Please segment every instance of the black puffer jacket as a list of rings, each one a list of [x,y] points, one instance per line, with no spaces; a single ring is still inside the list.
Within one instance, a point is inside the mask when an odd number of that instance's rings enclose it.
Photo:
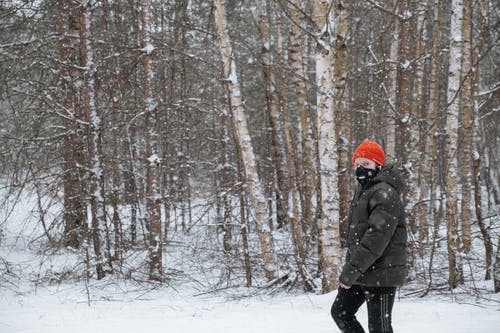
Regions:
[[[366,184],[358,187],[351,205],[347,238],[347,249],[346,261],[340,276],[340,282],[348,286],[356,284],[367,286],[379,286],[384,287],[402,285],[405,279],[406,251],[407,237],[403,206],[400,197],[403,187],[400,175],[391,165],[382,168],[378,175]]]

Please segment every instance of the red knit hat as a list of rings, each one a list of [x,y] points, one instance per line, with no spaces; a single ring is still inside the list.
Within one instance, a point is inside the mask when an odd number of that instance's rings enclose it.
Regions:
[[[363,157],[371,160],[384,167],[385,161],[385,155],[382,147],[375,142],[374,141],[366,140],[359,145],[355,150],[352,159],[352,164],[354,165],[356,158]]]

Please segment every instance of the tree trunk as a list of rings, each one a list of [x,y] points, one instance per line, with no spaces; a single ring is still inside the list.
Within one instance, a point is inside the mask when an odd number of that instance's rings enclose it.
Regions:
[[[277,15],[276,19],[277,31],[277,54],[279,66],[280,88],[280,96],[282,104],[282,109],[284,125],[284,130],[287,153],[288,153],[290,184],[290,191],[292,207],[291,215],[289,221],[292,231],[292,242],[294,242],[295,253],[303,253],[296,259],[298,267],[304,266],[305,245],[303,240],[304,236],[299,222],[301,218],[299,199],[300,195],[298,185],[299,183],[297,169],[297,165],[298,161],[296,157],[297,153],[293,142],[288,103],[286,87],[287,78],[285,72],[285,65],[283,45],[282,29],[281,19],[277,7],[279,2],[275,1],[275,6]],[[305,288],[308,288],[306,279],[304,280]]]
[[[230,159],[228,155],[228,144],[230,143],[230,139],[228,123],[228,112],[231,108],[230,99],[229,87],[227,82],[222,82],[222,93],[221,100],[222,110],[219,117],[219,154],[220,154],[218,171],[216,176],[217,208],[217,223],[222,233],[224,254],[228,262],[232,252],[232,243],[231,208],[229,194],[230,196],[231,185],[229,181],[230,176],[229,171],[230,168],[229,163]],[[240,163],[238,161],[238,168]]]
[[[310,121],[310,113],[308,101],[307,85],[306,84],[308,76],[306,68],[306,46],[304,31],[301,25],[305,9],[305,2],[300,0],[290,0],[289,7],[290,16],[292,21],[290,29],[290,45],[289,60],[294,74],[293,79],[297,106],[300,122],[300,141],[301,153],[297,160],[298,182],[298,187],[300,191],[302,214],[302,228],[304,233],[308,232],[308,227],[312,221],[312,202],[313,191],[315,187],[314,174],[314,169],[312,161],[313,149],[312,135]]]
[[[225,5],[225,0],[215,0],[215,23],[220,46],[221,55],[224,69],[223,74],[223,80],[228,80],[231,97],[231,110],[234,126],[236,139],[241,150],[241,155],[250,197],[254,208],[257,228],[263,257],[265,276],[269,281],[275,278],[277,269],[274,248],[274,243],[271,230],[269,228],[267,212],[267,202],[265,198],[262,186],[258,175],[256,161],[249,133],[242,99],[240,86],[237,78],[236,65],[234,61],[232,49],[228,32]]]
[[[320,207],[318,207],[318,228],[320,252],[320,258],[322,273],[322,288],[324,292],[329,292],[337,288],[338,278],[338,268],[340,264],[340,254],[338,188],[337,167],[338,166],[335,116],[334,105],[339,93],[334,86],[334,78],[343,81],[345,77],[334,77],[333,67],[339,68],[344,65],[342,53],[337,54],[338,58],[334,60],[333,38],[337,37],[333,35],[335,30],[334,22],[329,18],[333,17],[332,8],[333,2],[316,0],[313,4],[313,20],[316,25],[316,36],[317,40],[316,59],[317,106],[318,128],[318,138],[320,174],[319,173],[321,187],[320,196]],[[340,69],[338,73],[343,73]]]
[[[473,76],[472,71],[472,0],[463,0],[462,40],[462,51],[461,70],[463,78],[462,80],[461,101],[461,132],[462,144],[460,158],[460,162],[462,178],[461,219],[461,223],[463,251],[467,255],[471,249],[471,233],[472,211],[472,149],[473,111],[472,80]]]
[[[89,125],[89,135],[87,139],[90,176],[90,206],[92,219],[91,223],[97,278],[102,279],[106,273],[106,255],[105,251],[106,243],[106,221],[104,201],[103,176],[102,159],[101,134],[101,117],[98,111],[96,103],[96,97],[95,76],[96,66],[94,62],[93,35],[93,31],[92,20],[93,10],[91,2],[86,2],[82,10],[80,18],[81,58],[82,68],[85,68],[83,92],[85,115],[87,121]]]
[[[400,19],[400,38],[398,64],[397,87],[397,93],[396,98],[399,114],[396,118],[397,131],[395,152],[397,160],[403,168],[403,177],[407,182],[411,176],[410,146],[411,142],[411,128],[413,125],[413,115],[411,114],[410,77],[410,41],[409,20],[410,20],[407,0],[403,0],[399,2],[399,13],[402,17]],[[409,186],[405,186],[403,194],[403,202],[405,206],[409,204]],[[415,223],[414,219],[408,219],[409,228],[413,233],[415,230]]]
[[[434,224],[434,235],[436,235],[441,222],[440,213],[442,205],[441,190],[441,184],[439,174],[439,164],[440,130],[440,122],[441,114],[439,106],[439,100],[441,83],[440,80],[441,46],[441,30],[442,4],[442,0],[434,0],[434,12],[433,35],[432,57],[430,81],[428,122],[429,120],[429,131],[431,139],[429,147],[429,155],[431,158],[431,166],[430,170],[431,174],[430,193],[430,200]]]
[[[271,29],[269,21],[269,15],[270,7],[267,0],[259,0],[257,3],[257,8],[259,19],[259,28],[262,48],[261,59],[262,63],[265,88],[266,104],[269,116],[272,133],[272,149],[274,156],[273,160],[275,165],[276,175],[277,180],[275,185],[276,197],[277,222],[279,226],[287,224],[288,213],[289,185],[289,177],[286,165],[286,158],[285,147],[282,136],[282,128],[279,110],[279,106],[276,100],[276,82],[273,67],[273,63],[271,49]]]
[[[390,81],[390,88],[387,94],[388,102],[388,106],[384,114],[385,118],[386,134],[386,142],[384,151],[388,158],[389,159],[394,160],[399,156],[396,156],[396,109],[395,111],[397,97],[398,67],[392,67],[389,73]],[[393,23],[394,31],[391,32],[390,59],[393,62],[397,62],[399,49],[399,39],[400,23],[398,17],[394,14]],[[392,8],[396,13],[399,0],[392,0]]]
[[[248,235],[249,228],[247,216],[247,203],[245,199],[247,197],[245,189],[245,182],[244,171],[242,166],[242,162],[241,155],[238,144],[236,144],[237,159],[237,166],[238,180],[240,185],[239,188],[239,197],[240,219],[240,230],[242,238],[243,253],[245,270],[246,282],[246,286],[251,288],[252,284],[252,267],[249,248]]]
[[[151,0],[142,0],[141,5],[141,44],[143,55],[144,77],[145,123],[145,156],[144,160],[146,164],[146,211],[145,215],[148,226],[149,280],[161,281],[163,276],[162,255],[162,235],[159,190],[159,170],[160,162],[157,150],[156,109],[156,103],[154,99],[154,91],[153,81],[155,73],[153,67],[153,53],[154,49],[151,38]]]
[[[457,155],[459,118],[459,98],[458,98],[460,82],[461,44],[461,26],[463,7],[461,0],[452,0],[452,13],[450,33],[451,34],[450,47],[450,63],[448,84],[447,101],[448,106],[447,115],[447,124],[446,128],[447,140],[446,146],[447,154],[446,182],[445,197],[449,266],[449,284],[452,289],[457,287],[461,280],[460,271],[461,273],[459,250],[460,252],[460,240],[458,230],[457,202],[458,188],[457,178],[459,177],[458,168],[458,159]]]
[[[484,150],[481,146],[485,145],[479,132],[478,107],[474,107],[472,134],[474,149],[473,156],[473,177],[475,213],[481,233],[485,250],[485,259],[486,265],[485,280],[489,280],[492,278],[493,266],[493,244],[490,233],[490,230],[483,219],[483,211],[482,204],[483,200],[482,178],[485,174],[481,169],[482,156],[484,155]],[[478,25],[480,32],[477,38],[474,47],[474,52],[472,54],[474,67],[472,68],[473,72],[472,87],[472,96],[475,96],[479,91],[479,75],[480,71],[478,57],[483,52],[484,36],[487,32],[487,28],[484,19],[486,16],[486,5],[484,0],[480,0],[478,6],[480,13],[480,21]]]
[[[494,267],[494,289],[495,293],[496,293],[500,292],[500,237],[499,235],[498,239],[496,255]]]
[[[79,248],[81,240],[82,226],[86,217],[83,202],[83,189],[81,183],[81,172],[78,165],[83,165],[83,146],[80,135],[78,135],[79,127],[78,122],[66,119],[65,124],[68,133],[64,138],[63,148],[64,154],[64,222],[65,220],[64,238],[65,246],[75,248]],[[65,93],[64,108],[73,114],[76,119],[82,116],[77,114],[78,107],[75,104],[75,96],[76,92],[72,82],[76,74],[70,69],[78,64],[78,56],[74,50],[77,50],[76,39],[67,36],[77,36],[79,33],[78,12],[70,7],[68,1],[59,0],[60,10],[59,32],[62,37],[59,45],[61,62],[60,69],[60,75],[63,80],[63,90]]]
[[[266,97],[271,123],[273,138],[273,145],[274,149],[277,174],[277,197],[276,204],[278,211],[278,226],[289,224],[291,233],[295,259],[298,271],[304,283],[304,290],[311,290],[310,283],[305,271],[305,256],[302,231],[295,218],[288,220],[288,201],[289,191],[287,186],[289,177],[286,167],[286,159],[285,146],[282,139],[281,132],[281,120],[279,116],[279,106],[276,102],[275,78],[272,66],[271,51],[271,33],[268,21],[268,12],[269,8],[266,0],[260,0],[258,3],[259,23],[262,45],[262,60],[266,91]]]
[[[347,104],[348,97],[346,91],[347,67],[346,69],[347,51],[348,17],[348,12],[345,1],[338,1],[334,8],[334,14],[336,22],[336,29],[333,77],[334,81],[334,85],[335,117],[337,151],[338,174],[339,226],[339,235],[342,246],[347,236],[348,216],[350,198],[350,184],[352,179],[350,176],[352,169],[349,144],[349,127],[350,115]]]
[[[425,21],[425,11],[428,6],[427,1],[412,1],[412,12],[416,13],[412,22],[412,27],[414,37],[413,60],[412,69],[414,74],[413,83],[412,115],[416,116],[419,121],[413,123],[412,130],[412,141],[416,143],[410,153],[410,163],[413,165],[412,170],[415,174],[406,185],[411,188],[409,206],[412,211],[418,226],[418,242],[416,245],[420,254],[422,255],[428,235],[428,216],[429,212],[428,207],[429,190],[428,181],[430,172],[428,168],[432,165],[431,156],[427,150],[428,144],[428,131],[429,127],[428,118],[428,95],[426,89],[429,73],[429,68],[425,55],[428,51],[429,43],[426,43],[427,31]]]

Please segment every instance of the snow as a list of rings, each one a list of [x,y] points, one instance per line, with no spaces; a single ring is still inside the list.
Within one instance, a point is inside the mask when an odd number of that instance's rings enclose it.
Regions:
[[[154,166],[160,163],[161,159],[160,158],[157,154],[153,154],[147,158],[148,161],[151,166]]]
[[[38,239],[42,228],[37,223],[36,211],[32,210],[36,198],[32,195],[20,198],[22,204],[12,208],[10,202],[5,201],[0,210],[0,228],[2,236],[0,240],[0,333],[96,333],[177,332],[215,333],[225,332],[252,333],[339,332],[328,313],[337,291],[326,294],[303,293],[299,291],[271,293],[269,289],[254,287],[221,288],[217,293],[206,289],[207,281],[200,276],[216,274],[204,266],[205,262],[199,262],[194,269],[201,271],[198,279],[173,278],[171,282],[160,284],[123,280],[111,275],[100,281],[91,278],[88,285],[77,276],[61,277],[64,272],[74,272],[77,252],[63,250],[43,254],[32,239]],[[476,294],[466,291],[435,293],[420,299],[408,286],[399,289],[393,312],[393,325],[395,332],[414,333],[428,332],[479,333],[497,333],[500,326],[500,294],[491,293],[492,283],[477,286],[483,294]],[[172,248],[167,248],[166,268],[184,269],[175,260],[188,266],[193,263],[188,256],[172,253]],[[358,320],[367,328],[366,309],[363,305],[358,314]],[[79,265],[75,269],[85,269]],[[56,213],[49,210],[47,214]]]
[[[293,294],[283,294],[272,296],[253,296],[236,299],[231,299],[226,295],[213,295],[191,296],[182,292],[165,289],[147,292],[137,290],[126,290],[113,285],[102,288],[96,285],[91,287],[94,299],[89,307],[82,283],[77,285],[52,286],[16,296],[11,294],[0,299],[0,333],[53,333],[104,332],[108,333],[157,332],[193,332],[214,333],[227,332],[250,333],[339,332],[330,317],[329,312],[330,306],[335,296],[335,292],[323,295]],[[393,327],[396,332],[416,333],[427,332],[482,333],[497,332],[500,325],[500,318],[498,308],[456,303],[445,299],[403,299],[396,300],[393,312]],[[366,310],[363,306],[360,310],[358,318],[366,328]]]
[[[152,44],[148,42],[144,48],[140,49],[140,51],[144,52],[148,55],[150,55],[155,49],[155,48]]]

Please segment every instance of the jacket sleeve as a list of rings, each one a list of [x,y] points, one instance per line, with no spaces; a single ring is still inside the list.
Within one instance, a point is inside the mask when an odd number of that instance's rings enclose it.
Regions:
[[[400,219],[401,204],[399,194],[390,185],[376,190],[369,201],[369,209],[371,210],[368,220],[368,227],[356,248],[349,253],[348,258],[343,268],[339,279],[341,283],[351,286],[358,278],[372,266],[375,261],[382,256],[394,233]]]

